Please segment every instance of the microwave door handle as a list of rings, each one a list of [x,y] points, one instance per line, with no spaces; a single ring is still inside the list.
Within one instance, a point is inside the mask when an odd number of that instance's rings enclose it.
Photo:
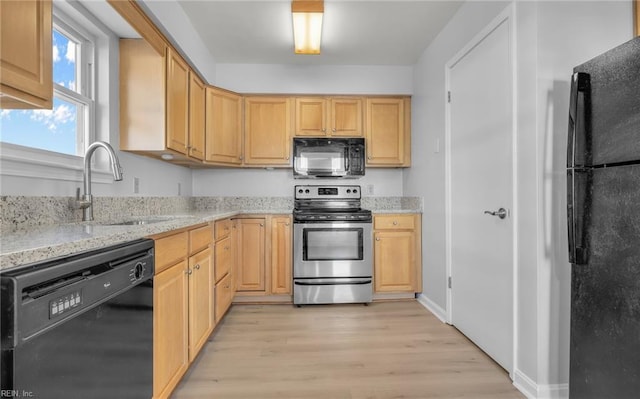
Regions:
[[[345,148],[344,154],[345,164],[345,173],[348,173],[350,166],[350,147],[348,146],[346,147]]]

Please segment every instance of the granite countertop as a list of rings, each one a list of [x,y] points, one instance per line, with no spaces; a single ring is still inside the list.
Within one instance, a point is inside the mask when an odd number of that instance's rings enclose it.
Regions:
[[[56,224],[16,231],[9,233],[4,233],[0,239],[0,270],[8,269],[13,267],[109,246],[199,224],[244,214],[291,214],[291,209],[246,210],[240,209],[225,209],[227,210],[196,211],[178,214],[133,217],[107,222],[87,222]],[[133,225],[111,224],[128,220],[144,220],[149,222],[143,224]]]
[[[0,239],[0,271],[17,266],[101,248],[204,223],[239,215],[280,214],[292,214],[293,200],[288,197],[199,197],[187,200],[183,198],[96,197],[98,208],[102,212],[95,222],[77,222],[78,213],[68,208],[69,197],[0,197],[0,209],[2,216],[2,235]],[[371,210],[374,214],[421,213],[423,199],[416,197],[363,197],[362,208]],[[128,225],[116,223],[129,220],[144,220],[148,223]]]

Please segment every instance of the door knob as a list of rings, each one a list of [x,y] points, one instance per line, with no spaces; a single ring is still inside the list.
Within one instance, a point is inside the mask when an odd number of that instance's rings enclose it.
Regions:
[[[488,214],[490,215],[499,217],[500,219],[504,219],[507,215],[507,210],[504,208],[500,208],[496,211],[484,211],[484,214]]]

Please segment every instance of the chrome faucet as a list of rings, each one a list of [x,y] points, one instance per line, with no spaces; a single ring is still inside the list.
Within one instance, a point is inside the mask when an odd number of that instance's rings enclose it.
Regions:
[[[105,149],[109,156],[111,168],[113,173],[113,177],[115,181],[121,181],[123,178],[122,170],[115,152],[109,143],[100,141],[96,141],[89,146],[86,150],[84,158],[84,169],[83,173],[84,187],[84,195],[80,199],[80,190],[78,187],[76,194],[75,209],[83,209],[83,221],[93,221],[93,209],[91,189],[91,158],[96,149],[101,147]]]

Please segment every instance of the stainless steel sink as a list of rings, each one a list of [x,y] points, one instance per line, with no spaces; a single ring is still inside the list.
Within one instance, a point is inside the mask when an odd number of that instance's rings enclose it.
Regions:
[[[118,222],[105,223],[103,224],[113,226],[124,225],[143,225],[164,222],[174,219],[173,217],[148,217],[150,218],[145,218],[129,220],[122,221]]]

